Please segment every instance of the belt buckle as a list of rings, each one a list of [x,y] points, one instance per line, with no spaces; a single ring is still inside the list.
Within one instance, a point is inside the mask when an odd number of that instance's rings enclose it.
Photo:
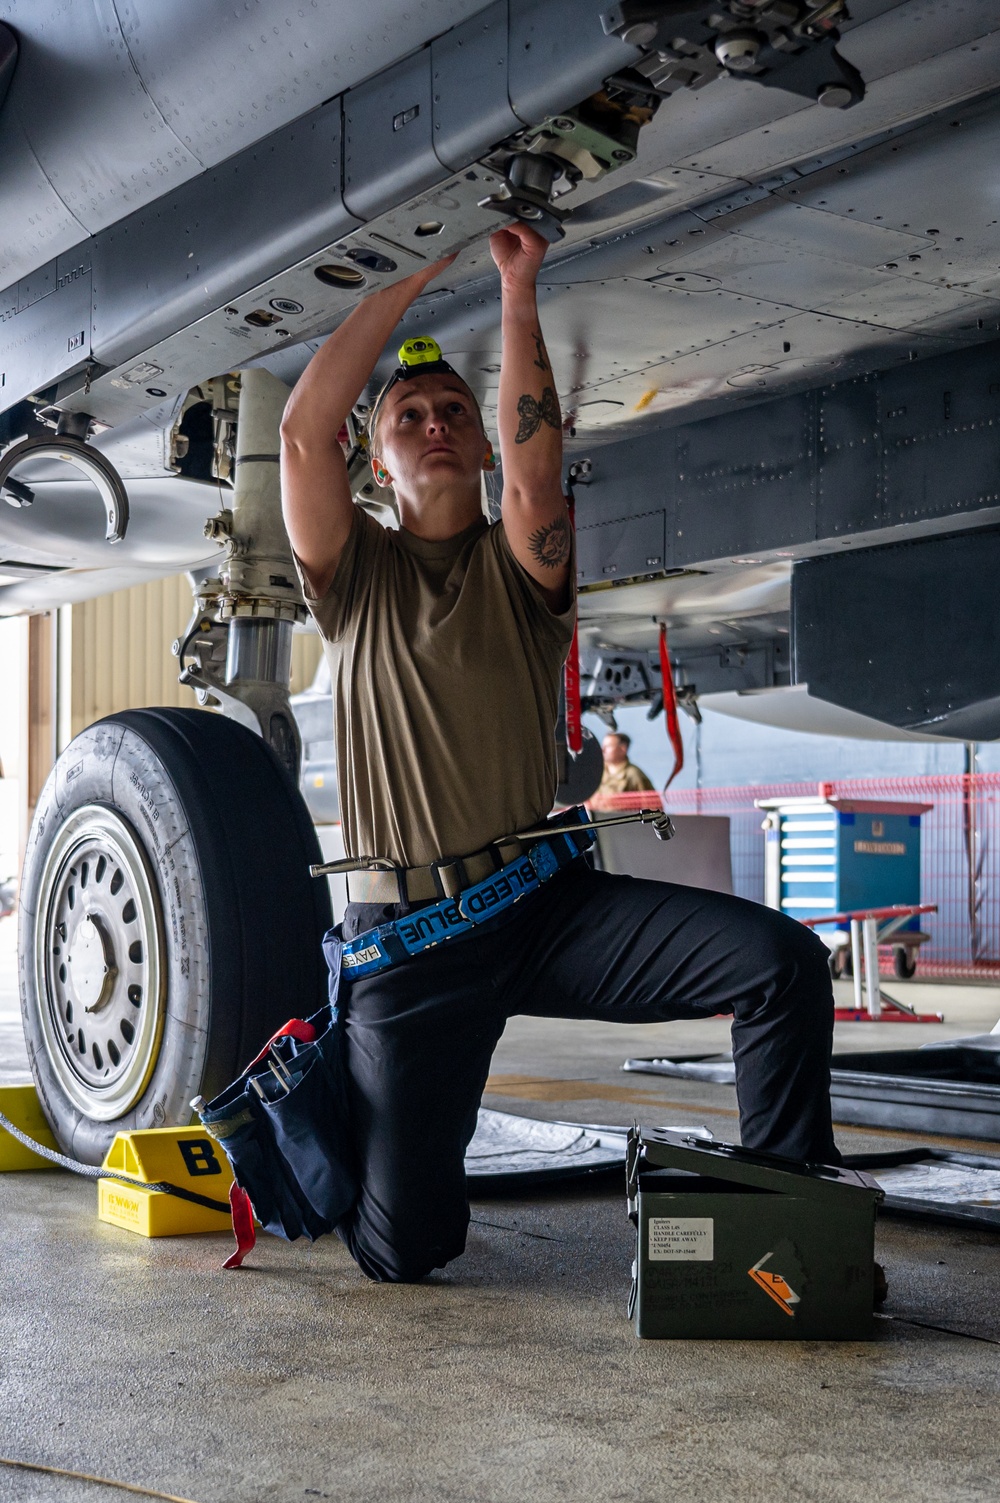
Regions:
[[[502,868],[523,854],[526,848],[525,843],[515,835],[511,835],[493,842],[492,847],[497,854]]]
[[[432,880],[441,900],[455,897],[469,884],[463,861],[459,858],[442,859],[430,864]]]

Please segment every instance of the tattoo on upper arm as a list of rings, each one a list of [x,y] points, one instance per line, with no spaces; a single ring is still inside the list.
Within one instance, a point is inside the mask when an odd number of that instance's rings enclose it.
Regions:
[[[518,400],[517,409],[520,418],[520,422],[514,443],[521,444],[527,441],[538,432],[542,423],[557,430],[560,428],[560,417],[557,397],[552,387],[544,387],[540,401],[536,400],[531,394],[524,394]]]
[[[550,371],[551,368],[548,362],[546,352],[540,332],[536,332],[532,337],[536,345],[536,357],[533,363],[535,366],[544,372]]]
[[[555,569],[562,566],[569,560],[571,548],[571,533],[568,518],[564,515],[556,518],[551,523],[539,528],[529,536],[528,545],[533,557],[545,568]]]

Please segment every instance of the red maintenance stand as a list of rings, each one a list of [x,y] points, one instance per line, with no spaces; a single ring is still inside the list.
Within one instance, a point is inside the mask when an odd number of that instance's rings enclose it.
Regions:
[[[835,1021],[852,1022],[942,1022],[944,1017],[938,1013],[921,1013],[881,991],[878,954],[880,945],[884,945],[915,915],[937,912],[937,905],[894,905],[887,907],[863,909],[799,920],[807,927],[815,929],[821,925],[850,923],[850,938],[855,998],[854,1008],[835,1008]]]

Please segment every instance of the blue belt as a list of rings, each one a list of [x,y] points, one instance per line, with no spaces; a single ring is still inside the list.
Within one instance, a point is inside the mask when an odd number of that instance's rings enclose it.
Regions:
[[[536,890],[594,844],[597,831],[583,823],[580,830],[543,838],[491,876],[449,898],[362,933],[342,946],[339,965],[345,979],[352,980],[374,975],[453,938],[467,933]]]

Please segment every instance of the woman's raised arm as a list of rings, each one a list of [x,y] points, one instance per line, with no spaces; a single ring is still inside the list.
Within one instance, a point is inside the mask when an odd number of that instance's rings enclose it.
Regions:
[[[455,257],[447,257],[365,298],[329,337],[313,357],[290,396],[281,425],[281,483],[283,512],[288,535],[314,594],[321,597],[328,589],[351,529],[354,511],[345,457],[337,436],[369,379],[383,347],[411,303]]]

